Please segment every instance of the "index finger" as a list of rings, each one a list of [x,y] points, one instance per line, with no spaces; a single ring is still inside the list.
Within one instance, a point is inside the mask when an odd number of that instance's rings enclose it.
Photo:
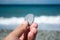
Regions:
[[[38,24],[37,23],[33,23],[30,27],[30,29],[34,28],[38,28]]]

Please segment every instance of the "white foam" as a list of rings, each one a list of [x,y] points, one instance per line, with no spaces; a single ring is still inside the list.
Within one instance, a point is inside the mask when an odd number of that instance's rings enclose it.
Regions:
[[[35,23],[36,21],[39,25],[39,23],[51,24],[60,24],[60,16],[41,16],[39,17],[35,17]]]
[[[34,23],[35,22],[39,24],[41,23],[52,24],[60,24],[60,16],[42,16],[38,17],[35,17]],[[24,17],[18,17],[20,18],[14,17],[8,18],[0,17],[0,24],[4,25],[8,25],[12,24],[10,25],[18,24],[22,23],[24,21]]]
[[[0,17],[0,24],[4,25],[8,25],[12,24],[10,25],[18,24],[22,23],[24,20],[24,18],[22,17],[19,18],[15,17],[8,18]]]

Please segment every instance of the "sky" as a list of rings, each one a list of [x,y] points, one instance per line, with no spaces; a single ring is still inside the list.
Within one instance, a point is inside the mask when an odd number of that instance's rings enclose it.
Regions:
[[[0,0],[0,4],[60,4],[60,0]]]

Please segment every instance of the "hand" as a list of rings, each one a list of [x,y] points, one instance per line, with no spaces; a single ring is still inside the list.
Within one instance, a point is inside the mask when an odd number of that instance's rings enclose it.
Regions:
[[[30,27],[29,29],[28,24],[28,22],[26,20],[24,23],[19,26],[7,36],[4,40],[35,40],[36,35],[37,33],[37,29],[38,25],[35,23],[33,23]]]

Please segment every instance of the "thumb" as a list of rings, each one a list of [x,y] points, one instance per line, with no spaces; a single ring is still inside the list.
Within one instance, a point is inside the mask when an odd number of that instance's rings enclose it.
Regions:
[[[20,37],[27,29],[28,23],[26,20],[24,23],[17,27],[14,31],[10,33],[10,36],[16,37]]]
[[[22,35],[27,29],[28,23],[26,20],[24,23],[23,23],[15,29],[12,33],[13,34],[15,35],[13,36],[18,36],[18,37]]]

